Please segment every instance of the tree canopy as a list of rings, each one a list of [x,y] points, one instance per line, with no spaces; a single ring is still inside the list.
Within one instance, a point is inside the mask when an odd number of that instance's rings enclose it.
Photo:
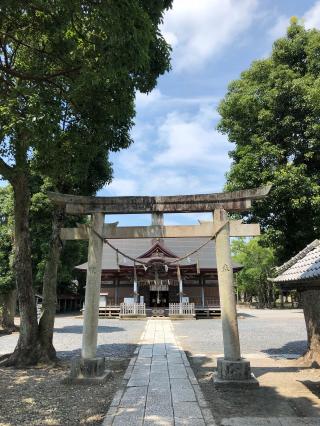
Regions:
[[[240,79],[232,82],[225,97],[218,108],[222,118],[218,127],[235,145],[230,154],[233,162],[227,177],[227,188],[231,190],[255,187],[271,182],[273,186],[271,193],[263,202],[256,203],[249,218],[260,222],[267,235],[267,242],[275,248],[280,262],[289,258],[319,236],[320,228],[320,132],[319,116],[320,112],[320,30],[307,30],[293,18],[285,36],[275,42],[270,57],[253,62],[249,69],[242,73]]]
[[[272,270],[275,265],[274,249],[260,245],[260,238],[254,238],[248,241],[243,238],[239,238],[232,241],[232,254],[235,261],[242,265],[242,270],[236,274],[236,282],[238,290],[243,294],[244,294],[247,301],[251,301],[252,297],[258,298],[259,304],[262,307],[273,307],[274,299],[274,289],[273,285],[268,279],[272,274]]]
[[[0,293],[4,294],[10,291],[14,288],[15,284],[12,266],[12,255],[13,253],[12,249],[13,241],[13,202],[12,191],[10,187],[2,187],[0,190],[0,204],[1,208],[0,213]]]
[[[13,177],[17,145],[23,156],[26,152],[36,158],[42,170],[55,176],[63,176],[67,180],[69,171],[74,165],[71,158],[75,156],[73,150],[76,142],[77,148],[76,156],[85,160],[90,155],[95,158],[102,145],[107,150],[117,150],[127,147],[131,142],[129,131],[133,123],[135,90],[146,92],[153,88],[159,75],[169,69],[169,48],[158,29],[164,11],[172,2],[163,0],[148,1],[98,2],[71,0],[26,2],[17,0],[1,2],[0,11],[1,46],[0,53],[0,80],[1,100],[0,104],[1,144],[0,172],[9,180]],[[78,178],[86,180],[83,165]],[[11,159],[5,164],[5,159]]]
[[[49,178],[54,186],[61,192],[92,191],[111,179],[111,166],[108,162],[108,152],[128,147],[131,142],[130,131],[133,124],[135,92],[148,92],[154,87],[158,76],[169,70],[170,49],[159,29],[165,10],[171,6],[172,0],[129,0],[121,1],[62,0],[36,1],[4,0],[0,7],[0,174],[12,184],[14,199],[14,223],[15,275],[18,291],[21,320],[19,341],[9,363],[23,365],[38,362],[39,337],[34,298],[31,256],[32,252],[29,228],[29,218],[32,190],[32,171],[43,178]],[[97,173],[97,180],[91,179],[99,169],[104,173]],[[84,189],[89,181],[91,186]]]

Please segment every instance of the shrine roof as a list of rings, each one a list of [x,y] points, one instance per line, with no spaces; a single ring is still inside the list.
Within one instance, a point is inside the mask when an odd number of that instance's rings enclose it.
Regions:
[[[271,280],[279,284],[294,283],[300,284],[298,283],[312,282],[316,280],[320,280],[320,240],[315,240],[287,262],[278,268],[277,269],[277,276]]]
[[[201,246],[208,238],[164,238],[161,245],[167,253],[175,257],[182,257]],[[113,239],[112,244],[117,248],[126,254],[136,259],[149,253],[154,246],[152,239],[146,238],[140,239]],[[199,264],[200,269],[216,269],[215,242],[212,240],[198,252],[179,262],[179,265],[184,266],[200,263]],[[107,245],[105,243],[103,247],[102,266],[102,270],[117,270],[118,266],[116,252]],[[126,266],[133,266],[133,262],[119,254],[119,264]],[[87,268],[87,263],[77,266],[77,269],[86,270]],[[239,268],[242,266],[234,262],[233,265],[234,268]]]
[[[163,242],[161,242],[158,240],[144,253],[138,256],[138,259],[142,259],[146,260],[150,258],[157,257],[162,257],[166,259],[170,259],[171,260],[179,258],[179,255],[177,255],[170,250],[165,246]]]

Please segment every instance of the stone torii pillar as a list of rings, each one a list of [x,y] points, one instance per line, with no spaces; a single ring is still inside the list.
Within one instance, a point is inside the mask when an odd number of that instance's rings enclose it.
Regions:
[[[234,293],[233,272],[230,243],[230,223],[228,220],[226,211],[222,209],[215,209],[213,221],[218,227],[222,227],[216,235],[216,255],[221,311],[224,352],[224,358],[217,358],[217,372],[213,379],[216,386],[234,385],[247,386],[259,386],[259,384],[251,372],[250,362],[241,358],[235,295]]]
[[[72,361],[71,368],[71,375],[68,381],[77,382],[103,382],[109,373],[105,371],[105,357],[96,357],[97,345],[99,310],[99,303],[101,284],[101,273],[103,246],[103,238],[102,240],[104,221],[104,213],[92,213],[91,227],[89,231],[88,260],[88,265],[86,283],[85,296],[82,343],[81,358],[76,358]]]

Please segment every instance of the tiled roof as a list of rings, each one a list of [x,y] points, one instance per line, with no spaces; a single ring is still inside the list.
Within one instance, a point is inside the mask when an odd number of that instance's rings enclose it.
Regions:
[[[307,280],[311,280],[320,279],[320,240],[315,240],[304,249],[291,259],[283,265],[277,269],[277,277],[273,279],[274,282],[279,283],[290,282],[294,281],[295,282],[299,281],[304,282]]]
[[[142,238],[144,239],[114,239],[110,241],[113,245],[126,254],[134,258],[137,258],[152,247],[152,239]],[[201,246],[207,239],[205,238],[164,238],[164,247],[168,249],[179,257],[181,257]],[[215,241],[210,241],[207,245],[202,248],[199,252],[180,262],[180,265],[196,264],[199,260],[199,267],[206,269],[216,269]],[[117,270],[117,259],[116,252],[107,245],[105,243],[103,247],[102,268],[104,270]],[[125,259],[120,253],[119,258],[119,262],[121,265],[132,266],[133,262],[128,259]],[[87,268],[87,263],[82,264],[76,268],[86,270]],[[233,262],[233,268],[238,268],[242,266]]]

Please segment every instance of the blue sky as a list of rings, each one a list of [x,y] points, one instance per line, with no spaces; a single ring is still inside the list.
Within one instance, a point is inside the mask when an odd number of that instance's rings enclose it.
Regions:
[[[228,83],[232,80],[238,78],[241,72],[247,68],[253,60],[265,57],[270,53],[273,41],[284,34],[292,15],[303,19],[307,27],[320,27],[320,1],[296,0],[287,1],[261,0],[174,0],[173,9],[166,14],[162,31],[166,38],[172,45],[172,71],[161,77],[156,88],[149,95],[137,94],[136,101],[137,114],[132,132],[134,143],[129,149],[112,155],[111,159],[114,165],[114,178],[113,183],[100,191],[99,195],[162,195],[217,192],[222,190],[225,182],[225,173],[229,170],[230,162],[227,152],[233,148],[225,137],[216,131],[216,126],[219,119],[216,109],[219,102],[226,92]],[[120,224],[149,224],[150,218],[145,216],[123,216],[119,217],[109,217],[107,221],[120,220]],[[199,215],[181,215],[166,216],[166,223],[195,223]]]

